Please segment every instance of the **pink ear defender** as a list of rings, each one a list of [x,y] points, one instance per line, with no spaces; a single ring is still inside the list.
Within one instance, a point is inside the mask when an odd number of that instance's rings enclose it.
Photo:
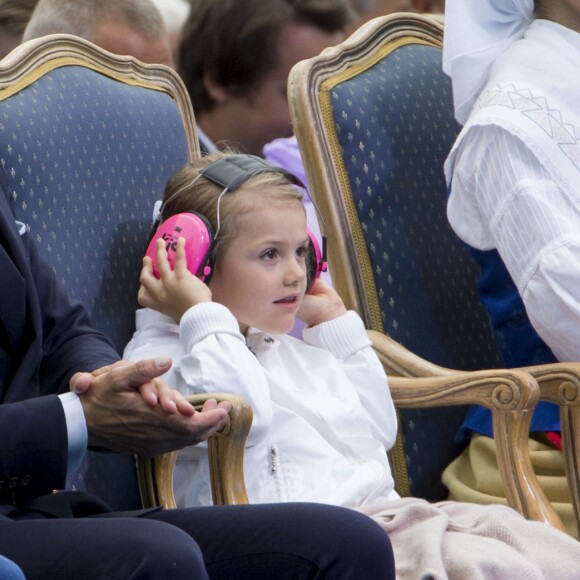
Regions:
[[[307,277],[307,292],[310,290],[315,282],[320,276],[322,272],[326,272],[328,267],[326,257],[326,236],[322,236],[322,242],[323,246],[321,251],[319,243],[315,236],[310,229],[306,229],[310,240],[309,249],[309,253]]]
[[[204,217],[199,214],[187,212],[174,215],[163,222],[158,228],[151,240],[145,254],[152,259],[154,275],[159,279],[159,272],[157,268],[156,251],[156,242],[160,237],[165,241],[169,264],[173,270],[176,256],[177,241],[179,237],[185,238],[185,251],[188,270],[204,282],[211,274],[210,255],[213,235],[211,226]]]
[[[236,189],[251,177],[260,173],[269,172],[280,173],[286,176],[293,184],[305,189],[304,184],[295,176],[283,168],[274,166],[257,156],[241,154],[227,156],[203,168],[191,183],[174,193],[172,197],[193,185],[201,176],[223,188],[217,202],[217,229],[215,234],[208,220],[201,214],[194,212],[187,212],[173,215],[161,223],[153,235],[146,250],[146,255],[152,259],[154,275],[159,279],[159,273],[156,261],[156,241],[160,238],[164,239],[171,268],[174,269],[178,237],[183,237],[186,241],[185,248],[188,270],[203,281],[208,282],[212,272],[211,257],[213,243],[219,234],[220,224],[220,203],[223,195]],[[322,235],[322,251],[312,231],[307,230],[310,239],[307,280],[307,292],[321,273],[327,270],[326,251],[326,236]],[[156,203],[155,214],[162,212]],[[157,214],[154,219],[160,219]]]

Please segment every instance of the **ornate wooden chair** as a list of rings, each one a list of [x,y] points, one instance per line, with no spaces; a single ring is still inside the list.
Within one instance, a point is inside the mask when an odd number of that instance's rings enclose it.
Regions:
[[[319,56],[297,64],[289,76],[289,97],[291,112],[312,195],[322,215],[329,240],[329,262],[333,283],[349,307],[362,315],[378,353],[390,377],[390,384],[400,415],[400,438],[390,456],[399,493],[435,500],[447,494],[440,481],[441,470],[460,452],[452,441],[466,410],[461,407],[431,409],[436,405],[479,403],[494,409],[494,431],[498,449],[498,460],[508,503],[529,517],[542,519],[549,510],[542,492],[533,498],[513,480],[528,470],[528,447],[529,409],[515,408],[516,391],[505,387],[507,376],[501,371],[474,371],[502,366],[485,314],[476,294],[476,272],[472,261],[448,225],[445,212],[446,192],[442,165],[460,128],[454,119],[449,79],[441,72],[442,25],[420,15],[403,14],[379,18],[369,22],[340,45],[326,50]],[[578,508],[577,433],[573,428],[577,412],[580,365],[545,365],[524,369],[540,381],[542,398],[562,404],[562,426],[567,442],[567,471],[575,503]],[[437,377],[438,386],[427,395],[410,377]],[[489,388],[480,389],[483,375]]]
[[[176,72],[164,66],[144,65],[133,59],[110,54],[77,37],[54,35],[24,43],[0,62],[0,171],[4,173],[10,190],[16,197],[17,218],[26,224],[37,241],[41,254],[50,261],[71,297],[87,305],[95,326],[109,336],[120,352],[133,333],[139,270],[152,225],[153,203],[162,196],[167,177],[199,153],[194,117],[188,96]],[[141,508],[135,459],[131,456],[88,452],[88,459],[74,478],[73,487],[95,492],[116,509]],[[210,453],[214,459],[216,501],[230,500],[231,473],[241,472],[245,434],[251,423],[251,410],[240,399],[232,399],[233,409],[224,432],[210,440]],[[147,506],[160,501],[155,468],[162,458],[140,461],[143,501]]]

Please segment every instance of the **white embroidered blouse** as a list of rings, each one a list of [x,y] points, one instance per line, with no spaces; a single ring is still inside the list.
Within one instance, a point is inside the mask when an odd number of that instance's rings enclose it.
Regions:
[[[493,70],[491,79],[475,107],[447,162],[446,173],[452,187],[447,212],[452,227],[466,243],[480,250],[497,249],[520,292],[533,326],[559,359],[580,361],[580,106],[580,34],[549,21],[534,21],[523,40],[515,43]],[[537,76],[524,77],[531,70],[536,69]]]

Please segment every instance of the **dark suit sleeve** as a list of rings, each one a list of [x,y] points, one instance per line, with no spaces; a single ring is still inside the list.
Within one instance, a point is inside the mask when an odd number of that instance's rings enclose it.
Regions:
[[[0,434],[2,441],[0,448],[0,503],[12,503],[14,497],[23,499],[28,496],[32,497],[64,488],[67,464],[67,433],[63,407],[58,397],[55,395],[31,399],[15,403],[0,404]]]
[[[77,371],[90,371],[119,359],[118,355],[109,341],[91,327],[87,312],[82,305],[70,301],[49,264],[40,258],[35,245],[29,234],[20,235],[16,226],[10,197],[3,191],[0,197],[0,216],[3,274],[8,283],[3,285],[2,334],[3,371],[0,381],[0,501],[28,495],[34,496],[64,487],[66,474],[68,447],[66,422],[63,407],[55,393],[67,391],[70,377]]]
[[[42,394],[68,391],[69,378],[77,371],[91,371],[118,360],[119,356],[108,339],[92,327],[86,309],[80,303],[69,300],[64,289],[57,279],[50,265],[39,256],[35,245],[28,234],[22,237],[28,253],[32,273],[36,286],[41,313],[43,332],[43,355],[40,371],[40,388]]]

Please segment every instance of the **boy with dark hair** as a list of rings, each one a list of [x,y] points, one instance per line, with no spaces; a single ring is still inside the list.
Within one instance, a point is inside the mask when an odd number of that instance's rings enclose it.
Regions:
[[[252,154],[262,155],[263,146],[277,137],[290,136],[292,132],[286,94],[286,84],[290,69],[296,62],[315,55],[344,38],[346,26],[356,19],[348,0],[219,0],[193,0],[189,19],[184,28],[178,56],[178,69],[192,100],[200,133],[202,147],[207,151],[214,151],[220,143],[225,141]]]

